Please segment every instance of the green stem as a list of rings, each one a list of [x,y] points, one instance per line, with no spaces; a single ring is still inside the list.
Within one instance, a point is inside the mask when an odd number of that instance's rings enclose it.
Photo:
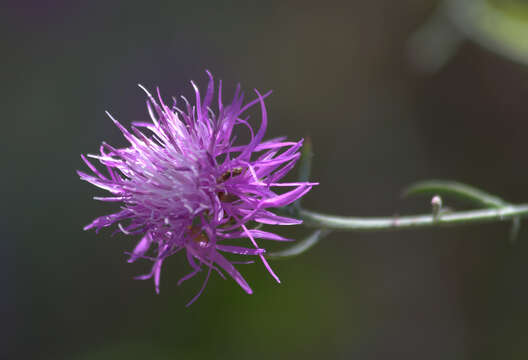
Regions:
[[[498,197],[476,188],[468,185],[453,181],[437,180],[431,180],[416,183],[410,186],[404,191],[403,196],[417,195],[421,194],[428,195],[436,195],[449,196],[470,202],[476,205],[491,208],[500,208],[509,204]]]
[[[528,204],[523,204],[519,205],[507,205],[503,207],[497,208],[439,214],[437,218],[430,214],[412,216],[376,217],[371,218],[347,217],[323,214],[302,209],[299,209],[297,215],[303,220],[306,226],[333,230],[356,231],[377,231],[432,227],[467,224],[501,221],[511,220],[518,217],[528,217]]]
[[[302,254],[314,246],[322,239],[328,235],[331,231],[324,229],[317,229],[310,235],[304,239],[298,242],[294,245],[290,247],[280,251],[265,254],[266,258],[277,259],[285,259]]]

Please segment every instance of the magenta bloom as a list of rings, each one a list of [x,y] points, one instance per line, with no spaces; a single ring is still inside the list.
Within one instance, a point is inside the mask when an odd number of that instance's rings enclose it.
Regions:
[[[183,97],[183,107],[177,107],[175,99],[172,107],[165,105],[158,91],[157,100],[144,88],[148,98],[147,105],[152,123],[134,122],[130,131],[108,114],[130,144],[127,148],[115,148],[105,143],[100,146],[100,155],[88,155],[106,167],[107,175],[98,170],[85,156],[81,156],[94,175],[78,171],[80,178],[111,193],[112,197],[95,197],[96,200],[122,203],[119,212],[97,218],[83,229],[99,229],[116,224],[117,230],[127,235],[142,235],[141,239],[130,255],[129,263],[141,258],[153,260],[152,272],[137,278],[142,279],[154,278],[157,293],[159,289],[161,267],[166,258],[183,249],[192,271],[179,280],[178,284],[194,276],[205,267],[208,271],[202,288],[189,304],[202,293],[213,269],[223,277],[222,270],[229,274],[248,294],[252,293],[250,286],[224,253],[258,256],[272,276],[280,282],[264,257],[265,249],[260,247],[255,239],[282,241],[289,240],[273,233],[253,228],[249,224],[293,225],[302,221],[275,215],[270,209],[288,205],[306,194],[315,183],[283,183],[279,182],[293,167],[299,158],[302,142],[289,142],[282,138],[263,141],[267,125],[267,117],[264,99],[269,93],[263,96],[255,90],[257,97],[243,106],[243,96],[238,85],[231,104],[222,104],[221,81],[219,83],[217,112],[213,111],[214,80],[207,71],[210,80],[203,100],[195,83],[196,104],[192,105]],[[260,104],[262,121],[256,133],[243,115],[248,108]],[[243,145],[235,144],[236,138],[234,131],[238,127],[250,132],[250,141]],[[286,187],[279,195],[272,190],[277,187]]]

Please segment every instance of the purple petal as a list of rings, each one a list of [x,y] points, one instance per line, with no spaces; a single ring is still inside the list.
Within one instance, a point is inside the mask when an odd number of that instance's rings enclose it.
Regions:
[[[302,224],[302,220],[301,220],[280,216],[265,210],[261,210],[255,215],[254,220],[261,223],[265,224],[276,225],[295,225]]]
[[[177,285],[178,286],[179,286],[185,281],[190,279],[196,275],[201,269],[198,268],[198,269],[193,270],[192,272],[184,276],[178,280]]]
[[[267,239],[277,241],[287,242],[294,241],[293,239],[288,239],[273,233],[255,229],[248,229],[248,232],[255,238]],[[222,238],[223,237],[227,239],[235,239],[245,237],[246,232],[238,232],[234,233],[222,234]]]
[[[259,254],[259,256],[264,265],[268,271],[277,282],[279,283],[281,282],[277,275],[274,272],[269,264],[265,258],[262,254]],[[251,234],[248,230],[243,224],[242,227],[244,231],[245,231],[248,236],[255,247],[255,248],[259,248],[258,245]]]
[[[307,193],[311,189],[311,185],[301,185],[295,189],[283,194],[279,195],[275,197],[266,199],[260,203],[260,206],[265,208],[270,207],[282,207],[291,203],[298,199]]]
[[[260,255],[266,252],[265,249],[259,249],[261,248],[253,249],[249,249],[244,247],[225,245],[220,245],[216,244],[216,249],[221,251],[228,252],[236,254],[245,255]]]
[[[222,268],[239,284],[246,293],[251,294],[254,292],[252,290],[246,281],[242,276],[235,268],[227,259],[217,252],[214,252],[213,257],[214,262],[218,264]]]
[[[186,307],[188,307],[194,303],[200,296],[203,292],[209,280],[212,269],[210,268],[209,270],[202,286],[198,293],[193,298],[190,302],[186,304]]]
[[[131,256],[127,262],[131,263],[135,261],[146,253],[150,247],[151,243],[151,238],[150,233],[146,233],[134,249]]]

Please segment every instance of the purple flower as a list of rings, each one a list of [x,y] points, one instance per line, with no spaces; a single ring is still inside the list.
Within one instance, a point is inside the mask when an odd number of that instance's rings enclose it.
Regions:
[[[152,272],[136,278],[141,279],[153,278],[158,294],[161,268],[165,258],[183,250],[192,271],[178,281],[178,285],[200,272],[204,267],[208,270],[203,286],[189,305],[202,293],[213,269],[224,277],[222,270],[229,274],[249,295],[253,292],[245,279],[223,253],[258,256],[271,275],[280,282],[264,257],[265,249],[260,247],[255,239],[282,241],[290,240],[273,233],[257,229],[249,224],[294,225],[302,221],[277,215],[269,209],[286,206],[306,194],[315,183],[302,182],[284,183],[279,182],[293,167],[299,158],[302,142],[289,142],[282,138],[263,141],[267,125],[267,115],[264,100],[271,92],[264,95],[255,90],[257,97],[243,106],[243,94],[238,86],[231,103],[227,105],[222,102],[222,82],[218,88],[218,112],[213,112],[214,80],[208,71],[209,81],[204,99],[193,82],[197,104],[192,105],[182,96],[183,106],[177,107],[175,98],[172,107],[166,106],[157,90],[157,100],[142,87],[148,96],[147,105],[152,123],[134,122],[130,131],[108,114],[130,144],[127,148],[115,148],[106,143],[101,144],[99,155],[88,155],[106,167],[107,175],[98,170],[85,156],[80,155],[93,174],[78,171],[80,178],[111,193],[112,197],[95,197],[96,200],[122,203],[119,212],[97,218],[83,229],[99,229],[117,224],[116,231],[129,235],[142,235],[141,239],[130,254],[129,263],[141,258],[153,260]],[[259,104],[262,118],[259,129],[255,132],[244,115],[249,108]],[[237,145],[234,130],[238,127],[248,130],[251,138],[246,145]],[[273,189],[286,187],[278,195]]]

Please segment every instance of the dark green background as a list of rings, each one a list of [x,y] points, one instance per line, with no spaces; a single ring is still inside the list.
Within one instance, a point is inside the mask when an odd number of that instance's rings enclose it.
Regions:
[[[275,90],[267,102],[270,115],[269,136],[312,137],[315,150],[313,179],[322,183],[305,198],[306,207],[332,213],[370,216],[429,211],[428,199],[401,200],[400,189],[419,179],[446,178],[471,183],[512,201],[527,202],[528,70],[467,42],[449,64],[434,76],[415,73],[406,58],[407,37],[428,17],[436,2],[419,0],[331,1],[92,1],[11,1],[3,2],[0,27],[5,40],[2,53],[2,204],[2,297],[2,349],[9,359],[295,359],[526,359],[528,355],[528,231],[523,230],[514,248],[507,243],[508,224],[373,234],[335,233],[304,256],[272,264],[284,283],[278,286],[260,264],[239,267],[256,293],[246,296],[234,282],[213,276],[203,296],[189,309],[183,307],[202,284],[199,278],[177,287],[175,281],[189,270],[181,256],[172,257],[163,270],[160,296],[155,295],[152,282],[133,281],[132,276],[145,272],[149,264],[127,264],[124,252],[134,247],[134,239],[82,231],[84,225],[112,208],[91,200],[96,188],[78,180],[75,170],[83,168],[79,154],[96,151],[101,141],[124,145],[119,133],[103,112],[109,110],[124,123],[147,119],[145,96],[135,84],[161,88],[164,95],[192,95],[189,80],[205,84],[205,68],[224,81],[227,98],[238,81],[246,89]],[[293,235],[302,237],[303,228]]]

